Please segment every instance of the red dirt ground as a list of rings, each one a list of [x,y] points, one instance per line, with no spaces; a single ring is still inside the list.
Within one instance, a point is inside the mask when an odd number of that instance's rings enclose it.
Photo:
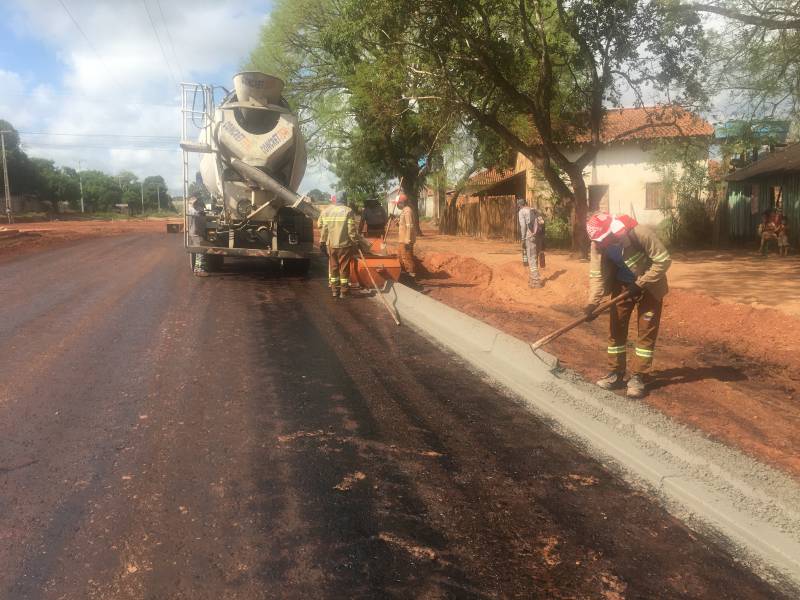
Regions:
[[[671,293],[667,296],[650,395],[643,401],[681,422],[699,428],[713,438],[738,448],[800,478],[800,342],[800,317],[796,313],[800,296],[781,296],[785,288],[800,283],[800,261],[796,258],[783,259],[771,258],[766,262],[749,254],[709,255],[704,261],[693,255],[690,263],[675,256]],[[565,253],[548,252],[545,288],[531,291],[515,244],[436,235],[432,232],[418,240],[418,254],[428,272],[419,279],[425,293],[523,340],[533,341],[579,316],[587,296],[588,264],[569,259]],[[593,380],[604,373],[608,317],[600,317],[593,323],[577,328],[547,347],[564,365]],[[734,274],[727,277],[704,277],[695,283],[698,273],[719,273],[724,268]],[[749,300],[748,304],[719,301],[715,296],[726,298],[737,295]],[[776,302],[770,288],[777,290],[781,309],[756,307]]]
[[[79,239],[110,236],[146,232],[165,233],[166,223],[181,222],[181,219],[150,219],[144,220],[132,219],[115,221],[107,220],[98,220],[76,221],[69,220],[11,224],[0,224],[0,258],[22,254],[56,246]],[[18,230],[22,235],[13,237],[3,237],[4,230]]]

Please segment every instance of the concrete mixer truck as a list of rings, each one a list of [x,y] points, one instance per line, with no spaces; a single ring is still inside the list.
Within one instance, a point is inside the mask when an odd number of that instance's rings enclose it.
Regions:
[[[188,211],[190,154],[201,153],[199,174],[211,197],[210,204],[206,206],[203,230],[189,235],[188,220],[185,224],[185,246],[193,261],[196,254],[206,254],[206,266],[213,270],[221,265],[226,257],[261,257],[275,260],[294,272],[305,272],[314,251],[313,224],[319,213],[310,201],[296,193],[305,172],[307,159],[305,143],[297,119],[282,96],[284,81],[261,72],[241,72],[233,78],[233,91],[201,84],[182,84],[182,138],[185,215]],[[218,105],[215,98],[221,93],[225,93]]]

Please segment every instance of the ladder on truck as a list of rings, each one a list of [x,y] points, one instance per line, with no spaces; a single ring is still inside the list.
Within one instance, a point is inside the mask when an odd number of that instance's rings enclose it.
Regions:
[[[189,247],[188,207],[189,187],[189,156],[193,153],[205,154],[213,152],[212,137],[212,127],[215,110],[214,86],[203,84],[182,82],[180,86],[181,94],[181,132],[180,145],[182,153],[184,216],[184,246]]]

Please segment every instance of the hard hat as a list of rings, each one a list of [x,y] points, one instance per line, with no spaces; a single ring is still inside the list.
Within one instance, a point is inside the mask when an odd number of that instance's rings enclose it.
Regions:
[[[586,229],[590,240],[597,242],[603,241],[607,236],[611,234],[611,226],[613,219],[611,215],[607,213],[596,213],[589,218],[586,224]]]
[[[586,228],[589,236],[592,241],[598,242],[602,241],[612,234],[616,235],[625,233],[638,225],[636,220],[626,215],[621,215],[617,216],[606,213],[598,213],[591,216],[587,222]]]
[[[399,204],[407,202],[408,198],[406,194],[403,191],[399,192],[395,203]]]

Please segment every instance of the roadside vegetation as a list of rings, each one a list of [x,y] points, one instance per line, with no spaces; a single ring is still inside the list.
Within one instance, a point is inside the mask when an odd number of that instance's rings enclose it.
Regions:
[[[796,118],[800,90],[798,75],[800,11],[790,0],[721,1],[698,4],[677,1],[501,0],[478,2],[459,0],[387,0],[379,3],[356,0],[277,0],[247,65],[286,78],[291,102],[303,117],[313,156],[330,164],[342,189],[352,190],[357,198],[383,194],[388,180],[398,181],[413,203],[422,184],[436,188],[441,206],[445,204],[445,190],[461,191],[470,172],[482,167],[506,168],[517,151],[532,161],[557,200],[560,218],[569,221],[571,248],[584,255],[588,244],[582,227],[589,205],[584,173],[607,142],[600,137],[606,109],[623,105],[669,104],[704,113],[723,100],[737,118]],[[663,173],[678,198],[664,231],[673,242],[682,244],[707,239],[714,206],[707,203],[710,174],[689,169],[685,175]],[[579,131],[591,139],[578,153],[569,151]],[[452,160],[453,149],[468,150]]]
[[[85,213],[112,215],[105,218],[122,218],[118,211],[114,212],[116,205],[126,204],[132,214],[147,215],[158,211],[160,202],[162,211],[174,215],[172,208],[172,198],[168,192],[166,182],[161,175],[148,176],[141,180],[132,172],[126,170],[114,175],[97,170],[78,171],[68,166],[58,166],[51,160],[28,156],[22,147],[20,136],[11,123],[0,119],[0,129],[13,132],[5,137],[11,196],[24,196],[40,205],[39,211],[29,211],[28,216],[32,213],[43,212],[46,218],[54,214],[71,211],[81,213],[81,186],[83,195],[83,208]],[[3,182],[3,175],[0,169],[0,187]]]

